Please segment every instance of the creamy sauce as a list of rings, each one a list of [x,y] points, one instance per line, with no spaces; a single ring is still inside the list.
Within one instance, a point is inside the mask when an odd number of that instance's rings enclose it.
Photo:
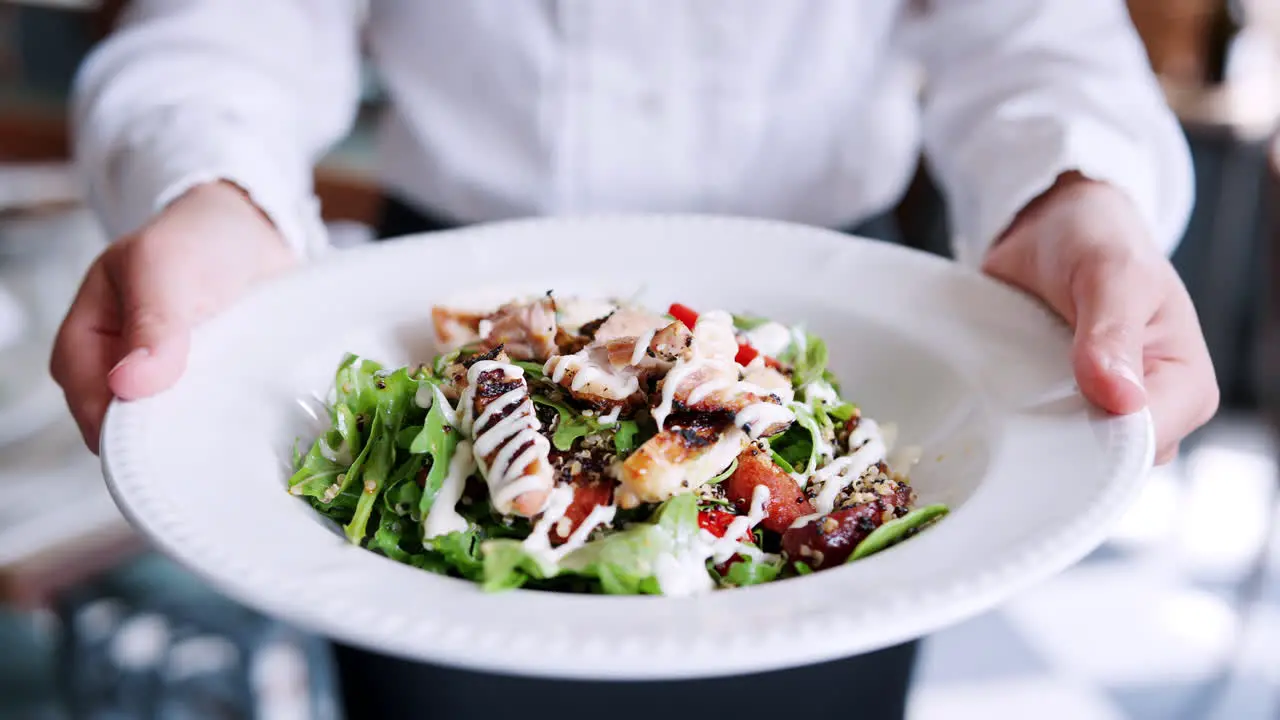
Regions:
[[[707,362],[697,357],[697,342],[695,338],[694,348],[695,352],[694,358],[687,360],[682,359],[677,361],[665,377],[659,405],[653,409],[652,415],[659,430],[663,429],[666,421],[671,411],[677,389],[688,377],[700,369]]]
[[[857,448],[848,455],[836,459],[830,464],[814,473],[812,480],[823,484],[814,502],[815,510],[821,514],[827,514],[833,510],[836,497],[851,484],[856,481],[872,467],[885,459],[887,448],[875,422],[863,417],[854,433],[858,442],[851,435],[850,446]]]
[[[618,509],[613,505],[595,506],[564,543],[557,548],[552,548],[550,542],[550,532],[565,515],[573,500],[575,492],[573,486],[563,485],[555,488],[550,494],[542,515],[536,523],[531,533],[522,543],[526,551],[538,558],[545,566],[553,567],[566,555],[583,546],[594,528],[611,523]]]
[[[692,550],[684,549],[671,554],[660,554],[653,562],[653,574],[658,583],[663,595],[675,597],[688,596],[713,591],[715,585],[705,566],[706,556]]]
[[[456,506],[463,493],[467,479],[476,469],[471,442],[462,439],[457,445],[449,466],[447,475],[423,524],[424,538],[428,539],[454,532],[462,532],[468,529],[468,523],[456,510]]]
[[[748,343],[763,356],[777,356],[791,341],[791,333],[786,327],[776,322],[767,322],[752,330],[745,333]]]
[[[593,384],[592,393],[608,399],[624,401],[639,390],[639,379],[633,375],[614,373],[607,371],[582,353],[552,357],[545,364],[543,370],[555,383],[561,383],[570,372],[574,373],[568,389],[574,392],[581,392],[589,384]]]
[[[610,426],[614,424],[618,421],[622,407],[621,405],[616,405],[606,414],[599,416],[598,421],[602,426]]]
[[[456,428],[459,424],[459,419],[456,411],[448,402],[439,388],[433,386],[432,389],[434,398],[433,402],[440,412],[446,424]]]
[[[644,358],[648,349],[657,333],[657,329],[652,329],[636,338],[635,345],[632,354],[629,359],[629,364],[633,366],[638,365]]]
[[[550,444],[538,431],[540,427],[527,387],[523,384],[490,402],[478,418],[474,418],[474,393],[482,374],[499,369],[507,380],[523,379],[523,370],[515,365],[486,360],[475,363],[468,371],[468,386],[460,401],[462,431],[473,436],[474,443],[473,454],[488,484],[493,505],[500,513],[507,514],[513,501],[525,492],[548,487],[552,482],[552,469],[548,460]],[[479,434],[474,433],[475,428],[483,427],[512,405],[516,408]],[[530,472],[530,468],[541,458],[541,464],[536,472]]]
[[[555,487],[548,496],[546,503],[540,516],[529,535],[522,543],[527,551],[534,553],[549,551],[551,547],[549,533],[558,521],[563,517],[572,503],[575,494],[572,486],[565,485]]]
[[[685,596],[711,591],[716,587],[706,568],[707,560],[723,563],[736,554],[752,558],[763,558],[764,554],[753,546],[744,544],[737,539],[755,527],[766,515],[765,506],[769,498],[769,489],[763,485],[757,485],[753,491],[751,504],[748,515],[735,518],[726,529],[723,537],[718,538],[701,528],[694,537],[675,537],[675,550],[655,557],[653,571],[664,596]]]
[[[428,410],[432,407],[435,398],[434,393],[435,387],[428,383],[422,383],[414,395],[415,404],[419,407]]]
[[[822,513],[812,513],[814,514],[809,514],[798,517],[788,528],[791,529],[802,527],[813,521],[823,517]]]
[[[768,486],[760,484],[753,489],[751,502],[748,515],[735,518],[727,527],[722,537],[715,539],[710,548],[713,561],[717,563],[724,562],[737,553],[753,554],[759,551],[755,548],[741,543],[738,539],[753,528],[766,517],[765,505],[770,497]]]
[[[840,399],[832,386],[827,382],[823,380],[814,380],[802,386],[801,391],[807,403],[813,404],[815,401],[823,405],[836,405],[840,403]]]
[[[787,408],[773,403],[763,402],[757,402],[749,405],[738,412],[734,418],[734,424],[741,429],[752,439],[758,439],[764,431],[779,424],[788,423],[795,421],[795,414]]]
[[[719,391],[733,388],[737,385],[737,381],[725,378],[720,378],[707,381],[699,384],[690,391],[687,397],[686,404],[690,406],[696,405],[705,399],[712,393]]]

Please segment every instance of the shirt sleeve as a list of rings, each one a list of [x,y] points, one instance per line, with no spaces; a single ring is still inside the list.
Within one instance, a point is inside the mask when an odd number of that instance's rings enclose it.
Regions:
[[[1137,206],[1155,242],[1171,254],[1185,229],[1193,201],[1193,178],[1189,150],[1177,121],[1167,106],[1122,0],[931,0],[905,26],[925,67],[924,138],[926,154],[948,200],[957,259],[974,267],[1022,208],[1050,187],[1062,172],[1076,171],[1091,179],[1108,182],[1127,193]]]
[[[194,185],[220,179],[240,185],[275,224],[292,248],[307,256],[328,247],[312,185],[312,169],[321,154],[350,129],[359,95],[359,5],[353,0],[133,0],[116,31],[90,54],[77,77],[73,94],[73,121],[77,163],[87,182],[89,200],[113,238],[135,230],[159,210]]]

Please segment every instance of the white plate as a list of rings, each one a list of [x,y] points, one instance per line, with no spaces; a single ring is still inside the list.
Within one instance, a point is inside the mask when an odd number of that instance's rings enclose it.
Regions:
[[[834,659],[914,638],[989,608],[1029,584],[1062,570],[1097,546],[1133,497],[1151,463],[1154,437],[1148,414],[1110,418],[1090,409],[1071,381],[1068,331],[1032,300],[978,275],[923,254],[830,232],[780,223],[707,217],[663,216],[521,221],[448,232],[346,251],[262,289],[196,333],[188,373],[174,389],[151,400],[112,404],[104,432],[102,457],[109,485],[122,510],[163,549],[232,596],[265,612],[353,644],[409,658],[493,671],[586,678],[680,678],[741,673]],[[954,513],[923,534],[856,564],[791,580],[692,598],[575,596],[531,591],[485,594],[468,582],[436,576],[351,546],[301,500],[285,493],[292,441],[317,429],[300,409],[299,398],[327,391],[335,365],[347,350],[396,364],[430,357],[429,308],[435,300],[475,292],[476,277],[492,288],[638,296],[655,308],[672,302],[764,314],[823,334],[846,394],[874,418],[899,424],[903,441],[926,449],[913,478],[922,503],[946,502]]]

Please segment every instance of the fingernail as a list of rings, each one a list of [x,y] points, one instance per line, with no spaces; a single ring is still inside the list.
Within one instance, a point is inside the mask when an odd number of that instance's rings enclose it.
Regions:
[[[1145,385],[1142,378],[1132,365],[1126,360],[1112,357],[1107,359],[1105,364],[1107,371],[1129,382],[1139,389],[1145,391]]]
[[[127,365],[149,356],[150,352],[148,348],[144,347],[138,347],[127,354],[115,365],[109,373],[109,375],[116,373],[118,370]]]

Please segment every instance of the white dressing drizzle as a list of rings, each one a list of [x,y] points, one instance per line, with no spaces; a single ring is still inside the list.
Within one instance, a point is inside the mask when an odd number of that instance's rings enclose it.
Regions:
[[[800,388],[806,403],[812,404],[816,401],[824,405],[836,405],[841,402],[833,387],[827,381],[818,379],[811,381]]]
[[[614,505],[595,506],[563,544],[557,548],[552,548],[550,541],[550,532],[565,515],[573,500],[575,492],[573,486],[563,485],[555,488],[550,494],[542,514],[530,534],[522,543],[526,551],[537,558],[545,565],[553,567],[561,558],[584,545],[591,532],[598,527],[612,522],[617,509]]]
[[[468,523],[456,510],[456,506],[463,493],[467,479],[476,469],[471,442],[467,440],[460,440],[450,461],[447,475],[423,523],[424,538],[428,539],[454,532],[462,532],[468,528]]]
[[[765,485],[757,485],[753,490],[751,504],[748,515],[735,518],[726,529],[723,537],[718,538],[705,529],[699,529],[693,537],[676,537],[674,551],[656,556],[653,565],[653,571],[664,596],[685,596],[714,590],[714,584],[706,568],[707,560],[721,564],[736,554],[759,560],[765,556],[759,549],[741,542],[739,538],[755,527],[766,515],[765,506],[771,494]]]
[[[639,364],[644,358],[649,346],[652,342],[657,330],[653,328],[635,339],[635,345],[632,354],[629,359],[629,364],[633,366]]]
[[[752,439],[758,439],[765,430],[782,423],[789,423],[795,421],[795,414],[789,409],[781,405],[765,402],[757,402],[749,405],[738,412],[734,418],[734,424],[741,429]]]
[[[598,417],[598,423],[604,426],[610,426],[614,424],[618,421],[622,407],[621,405],[615,405],[609,412]]]
[[[823,517],[822,513],[812,513],[814,514],[809,514],[798,517],[788,528],[791,529],[802,527],[813,521]]]
[[[728,525],[722,537],[715,539],[710,548],[711,552],[710,556],[716,564],[724,562],[735,554],[753,555],[759,552],[756,548],[744,544],[738,540],[766,517],[765,506],[771,496],[768,487],[763,484],[757,484],[753,490],[748,515],[737,517]]]
[[[421,408],[429,410],[432,406],[434,401],[434,385],[427,383],[422,383],[416,392],[414,398],[416,405]]]
[[[572,486],[562,485],[553,489],[549,494],[540,516],[529,535],[522,543],[526,550],[532,553],[537,553],[550,550],[550,542],[549,533],[556,523],[563,517],[572,503],[575,494]]]
[[[887,451],[886,445],[875,422],[863,417],[850,439],[850,446],[857,448],[848,455],[838,458],[813,474],[812,481],[822,483],[821,489],[814,501],[815,510],[820,514],[827,514],[833,510],[836,497],[877,463],[884,461]]]
[[[773,321],[765,323],[746,333],[747,342],[763,356],[775,356],[787,347],[791,340],[791,333],[786,327]]]

